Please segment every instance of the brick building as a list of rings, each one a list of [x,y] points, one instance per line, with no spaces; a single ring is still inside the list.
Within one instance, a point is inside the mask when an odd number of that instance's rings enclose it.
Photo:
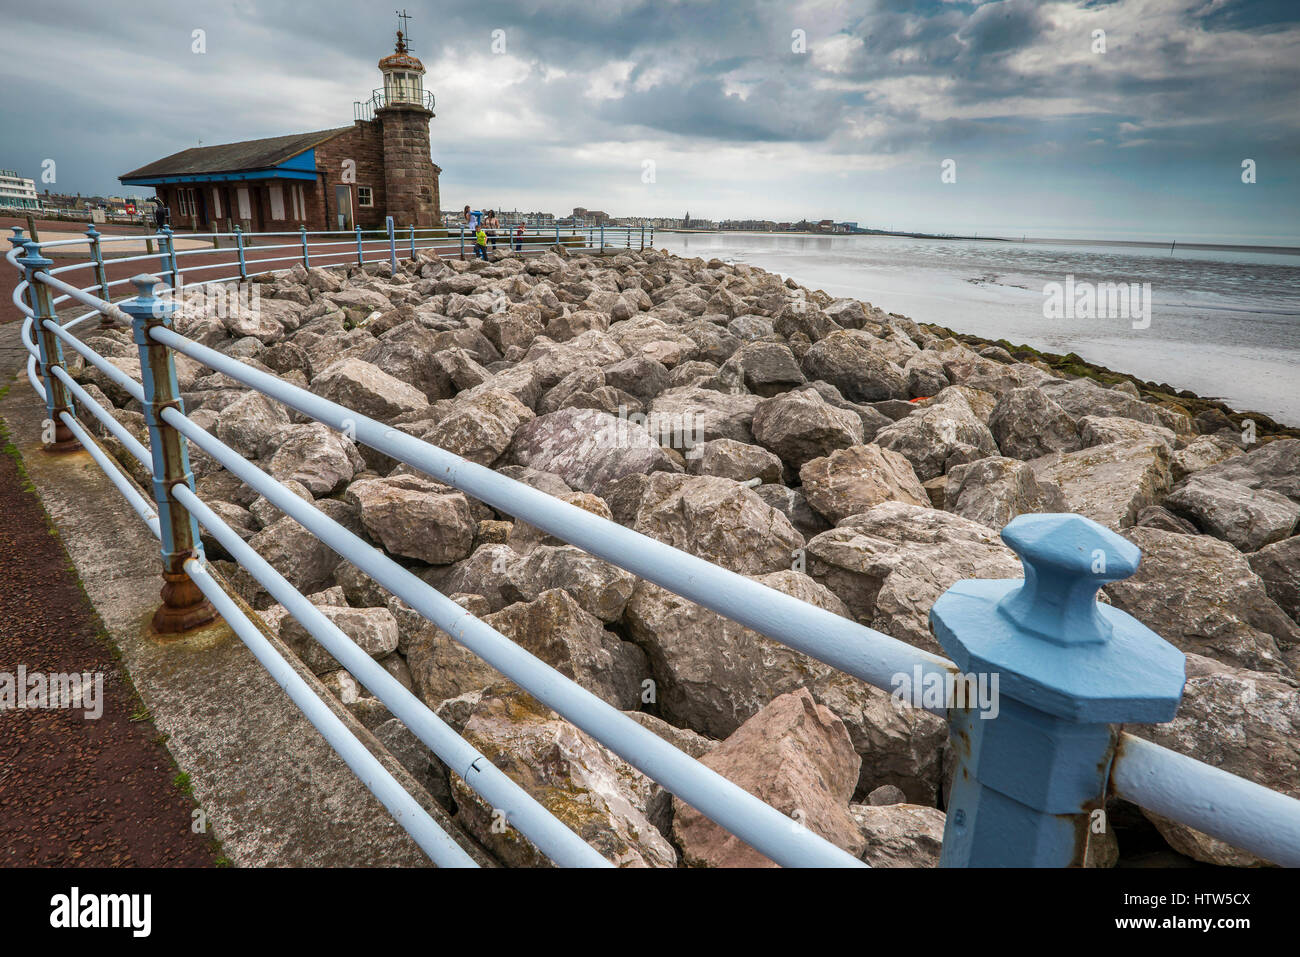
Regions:
[[[157,196],[169,209],[176,230],[210,230],[215,223],[222,232],[237,224],[247,231],[286,231],[305,225],[310,231],[381,227],[390,214],[398,226],[440,226],[439,167],[431,161],[429,124],[433,116],[433,96],[423,89],[424,66],[408,51],[402,31],[398,32],[395,52],[378,61],[384,84],[368,100],[354,103],[354,124],[346,127],[183,150],[120,176],[123,186],[154,186]]]

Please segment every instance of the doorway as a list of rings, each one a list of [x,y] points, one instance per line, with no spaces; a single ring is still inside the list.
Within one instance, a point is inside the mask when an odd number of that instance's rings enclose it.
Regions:
[[[335,192],[337,215],[337,229],[342,230],[350,230],[354,227],[351,188],[347,185],[336,185]]]

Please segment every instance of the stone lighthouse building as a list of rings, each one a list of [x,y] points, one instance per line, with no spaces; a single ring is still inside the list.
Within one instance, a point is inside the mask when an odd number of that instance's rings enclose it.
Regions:
[[[398,31],[395,52],[381,59],[378,65],[383,77],[383,101],[374,112],[375,120],[381,125],[384,173],[388,210],[398,223],[431,226],[440,224],[440,201],[437,169],[431,161],[430,122],[434,115],[432,96],[426,97],[423,86],[425,70],[421,61],[408,52],[402,32]]]
[[[378,62],[383,85],[364,100],[354,102],[354,121],[352,126],[182,150],[119,177],[122,184],[153,186],[160,201],[169,207],[175,229],[230,231],[236,224],[246,231],[283,231],[305,226],[311,231],[383,227],[387,216],[393,216],[396,226],[440,226],[439,166],[431,160],[430,135],[434,98],[424,87],[424,65],[409,52],[404,34],[398,30],[395,51]]]

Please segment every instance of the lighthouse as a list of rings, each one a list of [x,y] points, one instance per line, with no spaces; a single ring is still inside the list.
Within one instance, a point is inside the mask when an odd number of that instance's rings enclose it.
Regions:
[[[431,158],[430,121],[434,116],[432,95],[424,90],[425,68],[419,59],[410,53],[403,31],[397,30],[395,51],[379,60],[378,66],[383,78],[382,104],[374,110],[374,117],[381,127],[386,203],[388,211],[398,223],[425,227],[440,225],[440,201],[437,172]]]

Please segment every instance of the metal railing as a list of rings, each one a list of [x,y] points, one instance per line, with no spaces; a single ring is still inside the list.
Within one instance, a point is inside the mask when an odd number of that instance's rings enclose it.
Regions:
[[[172,328],[175,298],[156,298],[154,276],[135,276],[136,294],[115,304],[104,271],[103,244],[138,235],[34,244],[16,230],[7,260],[25,273],[13,296],[23,313],[28,379],[47,406],[55,450],[84,447],[160,541],[165,584],[156,627],[178,629],[220,614],[342,758],[439,866],[472,866],[474,862],[402,788],[301,677],[208,569],[199,534],[200,525],[322,645],[458,776],[553,862],[571,866],[606,866],[607,862],[446,724],[305,598],[197,496],[187,460],[190,442],[493,668],[671,792],[780,865],[857,867],[863,863],[698,762],[545,663],[297,495],[186,416],[174,376],[177,352],[488,505],[880,689],[897,694],[901,680],[942,693],[910,702],[948,719],[958,762],[949,802],[941,863],[948,866],[1081,864],[1097,809],[1115,795],[1282,865],[1300,865],[1300,801],[1118,730],[1116,724],[1170,721],[1182,696],[1183,655],[1127,614],[1095,601],[1098,588],[1137,570],[1137,547],[1100,525],[1074,515],[1023,515],[1002,531],[1025,565],[1025,579],[959,582],[941,597],[930,614],[936,635],[955,664],[559,500],[191,340]],[[410,238],[401,258],[392,222],[382,237],[310,243],[306,232],[235,237],[239,259],[215,263],[239,272],[203,282],[224,282],[283,269],[287,260],[312,267],[337,254],[362,264],[389,262],[395,275],[424,248],[448,249],[449,236]],[[71,349],[142,404],[150,446],[138,441],[64,369],[63,348]],[[130,326],[141,356],[142,382],[130,378],[77,338],[73,329],[93,317]],[[95,418],[151,476],[151,495],[142,493],[78,418],[79,407]],[[114,260],[150,262],[175,281],[183,275],[176,236],[165,230],[155,234],[160,253]],[[982,675],[1001,678],[997,717],[979,712],[962,692]],[[56,268],[44,251],[91,242],[91,260]],[[80,289],[56,275],[78,269],[92,269],[97,282]],[[64,301],[90,309],[60,324],[56,307]],[[286,250],[295,254],[251,261],[247,254]]]
[[[368,121],[373,120],[375,111],[385,108],[389,103],[389,96],[385,90],[381,88],[372,90],[372,96],[365,100],[354,101],[354,119]],[[393,102],[398,105],[418,105],[432,112],[435,105],[435,98],[433,92],[426,90],[422,90],[417,100],[405,95],[400,96]]]

